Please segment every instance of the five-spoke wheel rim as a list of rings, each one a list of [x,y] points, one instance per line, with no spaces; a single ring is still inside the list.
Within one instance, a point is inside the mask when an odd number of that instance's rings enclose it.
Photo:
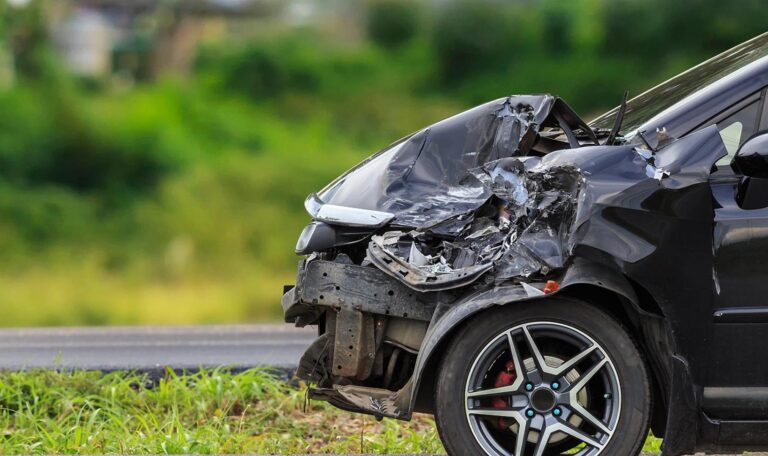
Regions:
[[[473,435],[482,448],[490,455],[521,456],[541,456],[564,451],[581,456],[595,456],[601,454],[616,429],[621,409],[621,390],[618,375],[608,353],[593,339],[582,331],[566,324],[547,321],[536,321],[515,326],[496,336],[476,356],[465,385],[464,409]]]

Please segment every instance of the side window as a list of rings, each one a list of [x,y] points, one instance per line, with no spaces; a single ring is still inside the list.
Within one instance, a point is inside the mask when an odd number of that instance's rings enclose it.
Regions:
[[[739,146],[757,131],[757,126],[760,104],[759,99],[746,106],[717,123],[718,128],[728,153],[728,155],[719,160],[716,164],[718,166],[726,166],[730,164]]]

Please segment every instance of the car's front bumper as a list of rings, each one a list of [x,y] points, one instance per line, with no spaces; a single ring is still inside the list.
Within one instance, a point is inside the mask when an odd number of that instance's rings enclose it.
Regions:
[[[398,317],[424,321],[430,321],[435,305],[432,299],[424,299],[424,294],[418,293],[376,268],[310,258],[300,263],[296,286],[287,290],[282,299],[285,321],[299,325],[316,324],[319,316],[328,309],[340,310],[392,317]]]

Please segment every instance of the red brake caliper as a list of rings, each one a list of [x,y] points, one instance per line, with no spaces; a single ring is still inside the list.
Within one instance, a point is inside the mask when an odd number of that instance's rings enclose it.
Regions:
[[[516,380],[517,376],[513,361],[508,361],[506,364],[504,369],[498,374],[494,383],[494,388],[502,387],[511,385]],[[510,402],[511,398],[508,396],[497,396],[492,398],[492,404],[494,408],[507,408],[511,406]],[[513,424],[504,418],[500,418],[498,421],[497,426],[502,429],[507,429]]]

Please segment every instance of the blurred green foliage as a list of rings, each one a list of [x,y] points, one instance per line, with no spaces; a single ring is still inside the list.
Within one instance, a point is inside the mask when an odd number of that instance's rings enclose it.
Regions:
[[[618,103],[625,88],[636,93],[714,54],[765,31],[768,3],[756,0],[735,1],[726,5],[710,0],[538,0],[417,3],[401,0],[368,0],[359,19],[360,39],[339,38],[321,26],[275,26],[267,36],[205,43],[199,50],[191,76],[168,76],[127,89],[111,80],[82,82],[67,74],[53,50],[43,17],[44,2],[34,0],[25,8],[13,9],[0,2],[0,47],[11,54],[16,81],[0,89],[0,306],[4,325],[220,322],[278,318],[281,284],[292,282],[296,259],[291,252],[297,235],[308,220],[301,201],[357,161],[399,137],[474,104],[513,93],[550,92],[561,96],[587,118]]]
[[[368,7],[366,28],[368,36],[373,43],[386,48],[397,49],[414,39],[418,35],[420,24],[420,4],[416,2],[408,2],[401,0],[378,0],[370,3]]]

